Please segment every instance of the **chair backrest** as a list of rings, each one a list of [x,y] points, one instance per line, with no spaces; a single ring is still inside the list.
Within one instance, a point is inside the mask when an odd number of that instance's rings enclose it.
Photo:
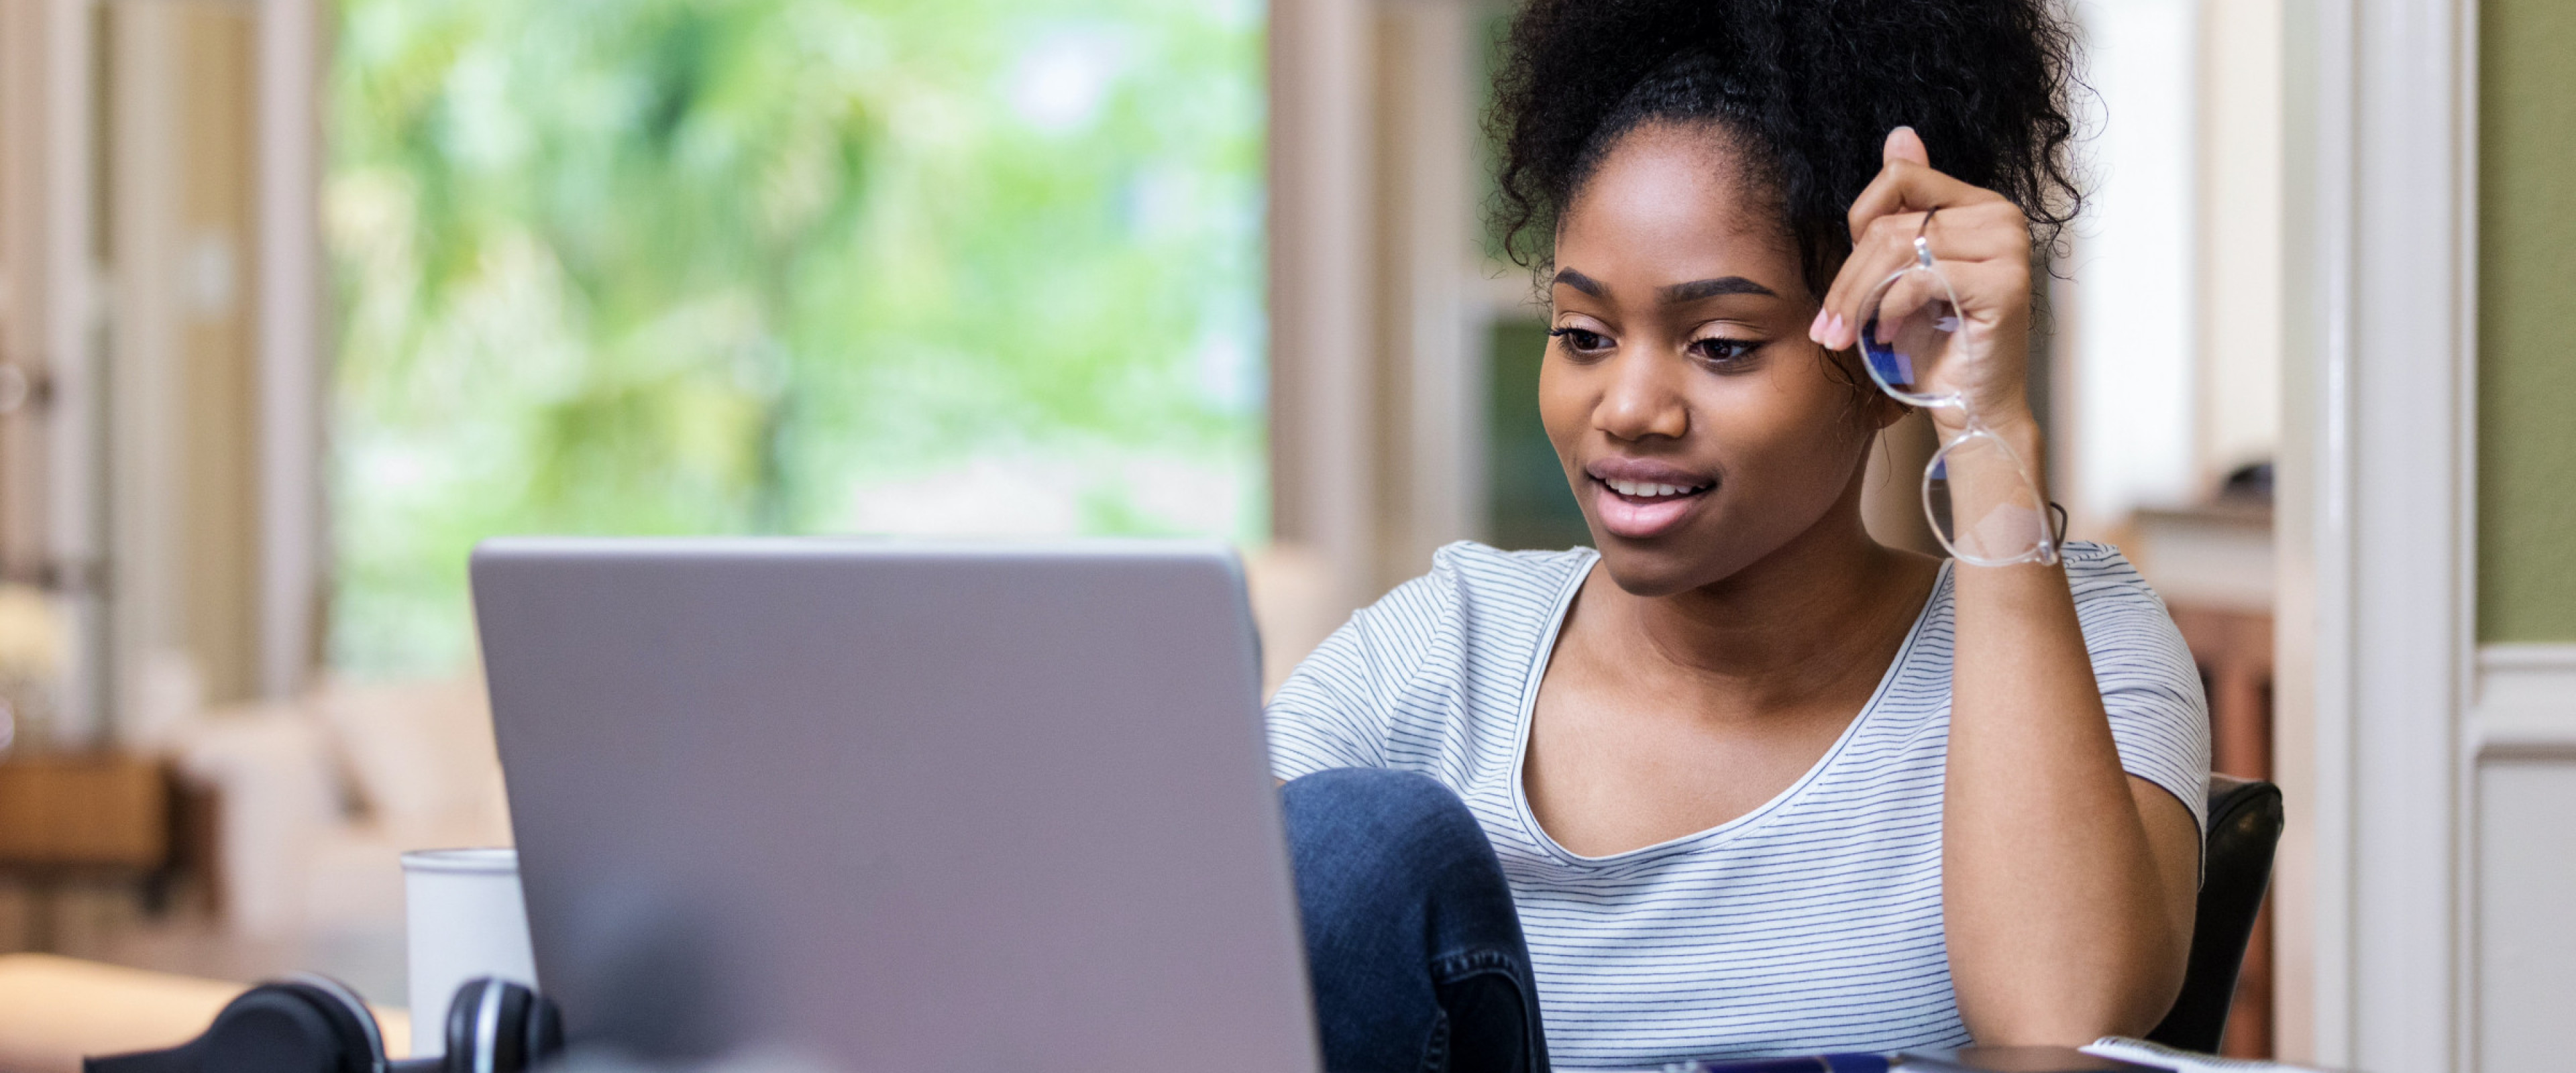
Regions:
[[[2195,1051],[2216,1052],[2223,1036],[2243,958],[2268,885],[2275,850],[2284,822],[2281,791],[2269,782],[2212,775],[2208,787],[2208,833],[2205,841],[2202,883],[2197,900],[2195,925],[2185,982],[2169,1015],[2148,1036],[2152,1041]]]

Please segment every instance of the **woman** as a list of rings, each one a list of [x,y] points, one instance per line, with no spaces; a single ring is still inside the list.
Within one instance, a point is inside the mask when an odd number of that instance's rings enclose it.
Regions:
[[[1869,539],[1859,509],[1867,450],[1905,408],[1872,388],[1853,352],[1871,286],[1914,261],[1918,235],[1954,287],[1976,357],[1944,383],[2044,481],[2044,446],[2024,392],[2033,242],[2052,239],[2075,200],[2063,166],[2068,35],[2042,0],[1535,0],[1516,17],[1497,91],[1502,224],[1546,281],[1552,320],[1537,402],[1599,550],[1514,554],[1462,543],[1338,631],[1279,691],[1267,715],[1284,792],[1328,1067],[1352,1070],[1635,1067],[1693,1058],[1969,1044],[2071,1043],[2150,1029],[2176,996],[2189,946],[2207,763],[2205,708],[2186,650],[2160,603],[2114,549],[2074,543],[2056,561],[1982,567],[1891,549]],[[1992,453],[1952,461],[1951,480],[2019,479]],[[1945,440],[1962,432],[1960,410],[1933,411]]]

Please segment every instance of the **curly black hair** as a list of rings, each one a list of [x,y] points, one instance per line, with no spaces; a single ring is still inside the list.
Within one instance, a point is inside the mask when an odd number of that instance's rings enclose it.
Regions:
[[[1712,123],[1731,138],[1778,200],[1813,294],[1823,295],[1849,249],[1847,208],[1881,168],[1881,146],[1891,128],[1909,124],[1921,135],[1935,168],[2013,200],[2032,221],[2035,243],[2052,246],[2082,201],[2068,157],[2075,38],[2049,0],[1529,0],[1511,22],[1487,128],[1501,160],[1492,223],[1515,262],[1544,270],[1560,214],[1619,136],[1648,122]]]

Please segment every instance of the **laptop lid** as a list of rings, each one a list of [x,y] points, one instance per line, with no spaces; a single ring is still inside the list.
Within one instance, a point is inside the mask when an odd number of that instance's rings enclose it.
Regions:
[[[1218,1065],[1245,1073],[1311,1073],[1319,1065],[1284,841],[1259,717],[1257,656],[1238,561],[1220,544],[1140,542],[1007,546],[778,539],[500,539],[479,547],[470,570],[541,986],[564,1006],[570,1036],[664,1058],[777,1048],[849,1070],[1166,1070]]]

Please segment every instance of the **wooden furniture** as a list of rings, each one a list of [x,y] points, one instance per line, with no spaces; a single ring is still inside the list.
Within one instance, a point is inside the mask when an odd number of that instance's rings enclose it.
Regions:
[[[174,1046],[202,1033],[222,1006],[246,989],[244,984],[195,978],[40,954],[0,954],[0,1073],[79,1073],[81,1057]],[[409,1055],[410,1021],[404,1010],[376,1010],[389,1056]]]
[[[63,882],[90,879],[152,879],[169,863],[172,844],[173,800],[170,775],[162,763],[120,753],[16,755],[0,763],[0,875],[27,885],[32,894],[26,944],[41,951],[53,945],[53,895]]]
[[[2166,602],[2197,664],[2210,706],[2213,772],[2266,782],[2272,778],[2273,603],[2276,577],[2270,503],[2263,496],[2223,496],[2187,509],[2137,511],[2119,544]],[[2246,950],[2221,1053],[2231,1057],[2268,1058],[2273,1052],[2272,998],[2274,982],[2271,914],[2267,897]],[[2306,822],[2292,814],[2289,823]]]

